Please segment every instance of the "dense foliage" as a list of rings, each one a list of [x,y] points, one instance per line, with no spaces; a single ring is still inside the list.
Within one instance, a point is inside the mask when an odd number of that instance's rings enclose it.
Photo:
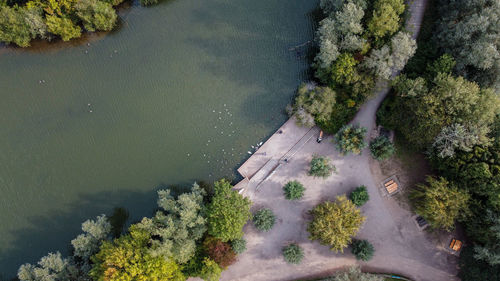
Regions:
[[[336,147],[341,153],[346,154],[352,153],[355,154],[360,154],[362,150],[366,147],[366,143],[364,141],[364,136],[366,133],[366,128],[350,125],[344,125],[337,133],[335,136]]]
[[[236,254],[245,251],[245,241],[240,239],[243,226],[250,216],[250,201],[232,190],[232,186],[225,179],[214,183],[214,198],[206,198],[206,191],[195,183],[190,190],[175,197],[169,189],[158,191],[158,209],[152,218],[145,217],[139,222],[130,226],[126,233],[122,234],[123,227],[128,217],[126,210],[117,207],[110,219],[103,215],[93,220],[87,220],[82,225],[83,232],[71,241],[73,255],[65,258],[58,252],[49,254],[41,259],[36,265],[24,264],[19,268],[18,277],[21,281],[56,280],[73,280],[77,281],[100,280],[106,281],[119,280],[183,280],[191,276],[200,277],[206,280],[219,280],[222,271],[236,260]],[[210,228],[210,219],[220,218],[220,224],[212,225],[212,231],[220,237],[207,235]]]
[[[276,217],[270,208],[263,208],[259,210],[253,215],[253,222],[256,228],[261,231],[266,232],[272,229],[274,225],[276,220]]]
[[[388,137],[384,136],[379,136],[371,141],[369,146],[371,154],[375,160],[384,160],[389,158],[395,153],[395,149],[394,144],[390,141]]]
[[[286,246],[282,249],[283,256],[286,262],[292,264],[300,264],[304,256],[303,250],[302,250],[300,246],[294,243],[293,243]]]
[[[326,18],[320,21],[317,33],[318,52],[314,60],[315,76],[324,86],[312,87],[301,86],[294,104],[290,112],[296,116],[300,124],[311,125],[316,124],[329,133],[335,133],[352,119],[360,106],[373,93],[377,79],[389,79],[393,72],[401,70],[416,50],[416,45],[409,33],[403,31],[403,15],[406,7],[402,0],[378,0],[374,1],[360,0],[330,0],[319,3]]]
[[[330,246],[332,251],[339,251],[343,252],[343,249],[348,246],[351,241],[353,236],[355,236],[365,219],[360,210],[349,200],[344,196],[338,196],[334,202],[327,201],[316,206],[311,212],[313,218],[308,227],[311,240],[318,240],[320,244]]]
[[[498,225],[497,220],[500,216],[500,186],[499,103],[499,62],[500,2],[490,0],[435,0],[427,10],[419,37],[417,53],[409,62],[404,74],[393,82],[393,92],[383,103],[377,114],[377,122],[386,127],[398,130],[396,135],[402,137],[413,147],[427,153],[433,167],[440,178],[426,185],[420,185],[415,192],[414,204],[417,211],[424,214],[433,226],[448,229],[452,228],[456,219],[461,220],[470,239],[469,244],[462,252],[460,277],[464,280],[496,279],[500,271],[497,263],[500,259]]]
[[[309,175],[316,177],[321,177],[325,178],[329,177],[332,173],[336,171],[336,170],[335,166],[331,164],[329,159],[326,157],[321,156],[317,155],[314,155],[310,163],[310,166]]]
[[[286,199],[291,200],[297,200],[302,198],[304,194],[305,189],[303,185],[300,182],[296,181],[289,181],[283,188],[285,196]]]
[[[233,189],[229,182],[225,180],[222,180],[215,183],[215,193],[210,204],[208,206],[208,233],[213,236],[225,242],[232,240],[241,238],[243,235],[242,228],[251,217],[250,207],[251,203],[249,199],[244,197]]]
[[[355,205],[359,207],[363,205],[369,200],[369,195],[366,186],[362,185],[363,186],[360,186],[355,189],[350,193],[349,198]]]
[[[373,257],[375,250],[372,244],[367,241],[368,240],[358,240],[354,239],[351,245],[352,249],[351,249],[357,260],[368,261]]]

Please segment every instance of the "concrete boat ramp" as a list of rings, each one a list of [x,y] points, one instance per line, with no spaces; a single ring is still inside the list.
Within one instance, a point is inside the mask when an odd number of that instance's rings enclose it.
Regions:
[[[292,117],[286,122],[246,161],[236,170],[244,177],[234,188],[244,195],[253,198],[252,194],[258,190],[263,182],[272,177],[275,172],[282,166],[287,164],[300,149],[308,142],[312,140],[315,141],[319,134],[320,130],[316,127],[310,128],[297,126],[295,118]]]

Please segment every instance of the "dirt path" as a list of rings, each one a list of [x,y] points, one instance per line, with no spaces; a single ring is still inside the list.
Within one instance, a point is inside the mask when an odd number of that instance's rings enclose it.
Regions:
[[[244,231],[248,250],[239,257],[238,261],[222,274],[222,280],[293,280],[355,264],[359,264],[382,272],[398,273],[419,281],[441,281],[456,280],[457,264],[456,258],[437,246],[434,239],[424,232],[419,231],[411,218],[412,214],[395,203],[393,198],[384,197],[379,184],[370,171],[370,155],[367,148],[360,156],[341,156],[334,148],[329,136],[320,145],[313,140],[308,142],[290,159],[276,170],[272,176],[260,184],[258,191],[249,184],[243,193],[253,201],[253,211],[263,207],[271,208],[278,218],[277,222],[273,229],[266,233],[258,232],[251,223],[246,225]],[[321,201],[334,199],[338,195],[348,193],[360,185],[368,186],[370,201],[361,208],[367,219],[357,237],[369,240],[374,246],[376,250],[374,258],[369,263],[357,262],[348,248],[344,253],[333,253],[326,247],[310,241],[306,230],[309,210]],[[291,121],[284,124],[284,134],[275,135],[257,152],[267,157],[253,156],[241,169],[253,173],[257,162],[275,161],[306,134],[308,130],[298,129]],[[375,125],[375,114],[379,105],[388,93],[387,84],[381,84],[375,97],[362,106],[352,123],[360,124],[371,132]],[[325,155],[332,159],[339,172],[325,180],[311,177],[307,175],[308,164],[314,154]],[[291,242],[299,243],[306,254],[301,265],[289,265],[282,259],[281,248]],[[282,186],[293,179],[304,183],[306,190],[303,200],[295,202],[288,201],[283,196]],[[411,5],[412,16],[408,24],[416,38],[427,0],[414,0]],[[292,141],[285,145],[287,137]]]

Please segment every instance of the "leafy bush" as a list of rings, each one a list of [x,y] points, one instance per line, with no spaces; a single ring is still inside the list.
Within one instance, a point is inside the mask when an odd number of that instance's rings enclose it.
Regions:
[[[104,31],[108,31],[112,30],[115,24],[117,17],[116,13],[111,4],[102,1],[96,0],[79,0],[75,5],[76,15],[81,19],[86,30],[91,31],[100,30]]]
[[[350,195],[350,199],[355,205],[359,207],[365,204],[369,199],[369,195],[367,189],[364,185],[357,187]]]
[[[332,251],[339,251],[343,252],[343,249],[348,246],[351,241],[352,237],[356,235],[358,231],[365,219],[360,210],[344,195],[337,197],[335,202],[325,202],[318,205],[311,211],[313,218],[307,227],[310,234],[309,238],[312,240],[318,240],[320,244],[330,246]]]
[[[350,125],[344,125],[335,136],[335,140],[337,145],[337,149],[341,152],[345,154],[350,153],[356,154],[360,154],[362,150],[367,146],[363,139],[366,132],[366,128]]]
[[[240,254],[246,251],[246,240],[242,238],[240,239],[236,239],[231,242],[231,246],[233,250],[236,254]]]
[[[374,249],[373,245],[366,240],[353,240],[352,247],[352,252],[355,256],[357,260],[368,261],[373,257],[374,253]]]
[[[327,87],[316,87],[310,90],[307,84],[301,84],[298,89],[296,97],[293,106],[288,108],[289,114],[295,116],[298,124],[302,126],[311,127],[318,123],[326,122],[330,118],[333,107],[335,104],[336,93],[331,89]]]
[[[203,261],[201,271],[199,277],[203,279],[205,281],[218,281],[220,278],[223,269],[214,261],[206,257]]]
[[[304,256],[303,250],[301,249],[299,245],[293,243],[283,248],[282,251],[285,261],[291,264],[300,264]]]
[[[263,208],[256,212],[253,217],[253,221],[256,228],[261,231],[266,232],[270,230],[271,230],[275,223],[276,218],[274,214],[271,210],[267,208]]]
[[[309,175],[317,177],[321,177],[326,178],[336,171],[336,169],[334,165],[330,164],[330,160],[326,157],[315,155],[314,155],[312,161],[311,159],[310,166]]]
[[[303,196],[305,189],[303,185],[300,182],[296,181],[290,181],[283,187],[285,195],[285,198],[289,200],[294,200],[301,199]]]
[[[389,158],[395,153],[395,149],[394,144],[390,141],[388,137],[384,136],[379,136],[370,142],[370,151],[373,157],[374,158],[378,160],[384,160]]]

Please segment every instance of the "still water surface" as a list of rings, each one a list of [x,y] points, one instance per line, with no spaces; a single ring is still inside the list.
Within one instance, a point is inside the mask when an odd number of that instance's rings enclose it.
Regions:
[[[122,26],[112,34],[91,36],[87,41],[68,44],[50,44],[49,48],[40,46],[26,50],[2,48],[0,53],[0,272],[11,277],[22,262],[33,262],[49,251],[67,251],[69,242],[78,232],[83,220],[109,211],[116,206],[127,207],[133,220],[150,214],[155,206],[155,190],[164,185],[189,183],[196,179],[212,180],[221,176],[234,174],[234,168],[248,156],[247,151],[274,131],[286,118],[283,109],[290,100],[298,83],[307,77],[307,64],[303,47],[298,51],[289,49],[312,39],[313,33],[311,14],[318,1],[260,0],[174,0],[149,8],[142,8],[136,5],[120,12]]]

